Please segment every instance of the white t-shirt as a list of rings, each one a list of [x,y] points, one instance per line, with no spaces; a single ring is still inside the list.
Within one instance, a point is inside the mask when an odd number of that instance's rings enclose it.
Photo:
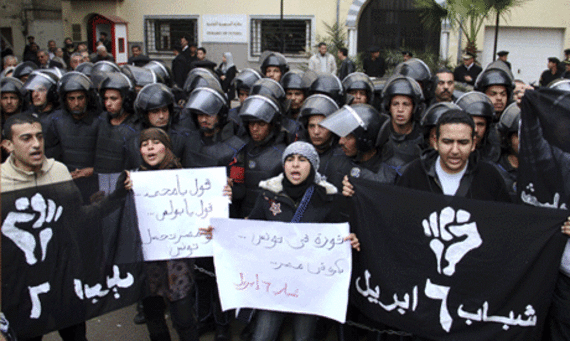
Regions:
[[[320,63],[321,72],[327,72],[327,58],[326,53],[323,57],[319,52],[318,56]]]
[[[459,187],[462,178],[466,171],[468,163],[465,165],[464,169],[459,172],[454,174],[450,174],[444,171],[440,164],[441,160],[440,156],[438,156],[435,167],[436,173],[440,181],[442,188],[444,194],[449,195],[454,195]]]

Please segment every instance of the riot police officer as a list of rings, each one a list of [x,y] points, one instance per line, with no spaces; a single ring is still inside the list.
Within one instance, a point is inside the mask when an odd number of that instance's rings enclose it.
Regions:
[[[122,171],[126,158],[126,142],[140,133],[142,126],[138,117],[134,115],[134,109],[133,105],[135,97],[135,93],[134,86],[129,78],[125,74],[118,72],[108,73],[106,77],[101,83],[99,90],[101,100],[103,101],[102,105],[105,111],[99,116],[100,124],[96,148],[95,167],[95,172],[100,173],[114,173]]]

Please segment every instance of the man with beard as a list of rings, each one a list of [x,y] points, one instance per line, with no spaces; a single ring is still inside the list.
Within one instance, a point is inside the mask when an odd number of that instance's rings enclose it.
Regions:
[[[435,76],[435,81],[434,100],[431,104],[442,102],[453,102],[455,99],[453,95],[455,88],[455,82],[453,73],[450,69],[443,68],[438,70]]]
[[[51,123],[46,133],[46,156],[53,157],[67,166],[73,179],[90,176],[93,174],[97,136],[99,128],[99,121],[96,116],[96,104],[93,96],[90,92],[93,83],[84,75],[78,72],[69,72],[60,79],[59,94],[62,109],[52,115]]]
[[[135,96],[134,91],[134,86],[124,73],[107,73],[107,77],[102,82],[99,88],[100,97],[105,111],[98,117],[99,123],[99,132],[97,137],[94,168],[96,173],[117,173],[122,171],[124,166],[126,155],[126,148],[125,143],[134,136],[139,134],[142,126],[138,119],[134,114],[133,104]]]

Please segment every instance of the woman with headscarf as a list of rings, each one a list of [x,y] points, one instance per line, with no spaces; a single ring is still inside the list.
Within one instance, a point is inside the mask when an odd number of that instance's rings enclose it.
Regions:
[[[145,262],[145,268],[147,279],[147,295],[143,300],[143,310],[151,341],[171,340],[164,316],[165,310],[165,298],[169,306],[172,322],[180,340],[185,341],[199,341],[196,318],[194,310],[194,284],[193,277],[194,259],[177,259],[175,260]],[[182,168],[180,162],[172,151],[172,144],[168,135],[164,130],[157,128],[150,128],[142,131],[140,135],[140,151],[143,161],[138,170],[147,171]],[[223,193],[231,197],[231,189],[227,185]],[[129,176],[127,188],[132,188],[132,183]]]
[[[336,204],[338,199],[336,187],[322,179],[317,171],[319,167],[319,157],[317,152],[311,144],[299,141],[293,143],[286,148],[282,155],[282,161],[283,173],[273,178],[260,182],[259,186],[264,190],[257,198],[256,204],[247,219],[300,223],[330,223],[341,222],[342,218],[339,214],[339,208]],[[293,340],[315,340],[314,336],[317,319],[315,315],[301,314],[294,314],[275,311],[257,310],[253,326],[252,341],[269,341],[276,340],[282,323],[285,317],[289,316],[293,317]],[[352,233],[343,240],[350,241],[353,248],[359,251],[360,245],[356,235]],[[200,230],[210,237],[213,227]],[[278,211],[274,207],[279,207]]]
[[[232,82],[236,75],[237,71],[233,61],[233,57],[231,52],[225,52],[222,57],[222,62],[215,71],[219,75],[221,82],[223,91],[225,92],[228,97],[228,100],[233,100],[235,96],[235,90]]]

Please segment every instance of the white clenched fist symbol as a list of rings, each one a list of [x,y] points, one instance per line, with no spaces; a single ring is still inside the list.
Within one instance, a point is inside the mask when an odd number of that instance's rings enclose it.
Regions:
[[[471,216],[469,212],[460,209],[456,212],[452,207],[446,207],[439,212],[433,212],[428,219],[424,219],[422,223],[425,235],[432,238],[430,243],[430,247],[436,256],[438,272],[450,276],[454,275],[456,266],[467,253],[472,250],[481,246],[482,240],[478,232],[476,222],[468,222]],[[442,269],[442,259],[446,260],[448,265]]]
[[[53,235],[53,229],[47,225],[57,221],[60,217],[63,209],[61,206],[57,207],[56,203],[50,199],[45,200],[40,193],[36,193],[30,200],[26,197],[18,198],[15,203],[16,211],[9,212],[2,226],[2,234],[14,242],[24,253],[26,260],[29,265],[34,265],[38,260],[35,253],[36,248],[39,240],[41,252],[41,260],[44,261],[47,254],[47,246]]]

